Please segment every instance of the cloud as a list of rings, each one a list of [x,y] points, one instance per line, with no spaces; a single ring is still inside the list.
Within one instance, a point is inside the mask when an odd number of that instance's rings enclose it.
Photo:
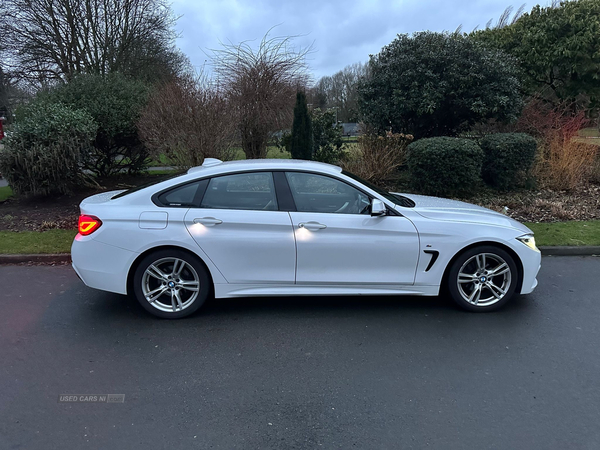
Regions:
[[[208,50],[218,48],[220,42],[259,41],[270,28],[279,25],[272,31],[275,36],[298,36],[295,40],[296,45],[305,47],[314,43],[315,52],[310,56],[309,63],[314,78],[332,74],[349,64],[368,61],[368,55],[378,53],[383,46],[391,42],[397,34],[424,30],[453,31],[461,24],[464,31],[470,31],[477,26],[483,28],[490,18],[497,19],[509,3],[504,0],[475,0],[471,1],[453,0],[345,0],[258,0],[252,1],[230,0],[174,0],[173,5],[174,12],[181,16],[177,26],[180,36],[178,43],[183,52],[187,54],[195,67],[201,68],[207,60]]]

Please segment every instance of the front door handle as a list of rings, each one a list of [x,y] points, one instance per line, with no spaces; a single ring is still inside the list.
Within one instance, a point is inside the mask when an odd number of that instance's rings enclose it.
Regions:
[[[201,224],[207,226],[214,226],[223,223],[223,221],[219,219],[217,219],[213,217],[206,217],[202,218],[197,218],[192,221],[196,224]]]
[[[318,222],[310,221],[311,222],[299,223],[299,228],[305,228],[309,230],[314,231],[327,228],[327,226]]]

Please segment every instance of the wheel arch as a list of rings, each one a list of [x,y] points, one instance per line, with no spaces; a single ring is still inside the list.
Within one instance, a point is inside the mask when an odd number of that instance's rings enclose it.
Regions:
[[[491,246],[499,248],[509,253],[514,260],[518,270],[517,279],[517,283],[515,293],[520,293],[522,289],[523,277],[524,270],[522,262],[519,256],[513,249],[506,245],[496,241],[479,241],[466,246],[458,251],[456,253],[450,260],[445,267],[443,276],[441,281],[440,290],[446,289],[450,269],[454,263],[462,254],[471,249],[480,246]]]
[[[144,257],[154,252],[164,250],[175,250],[182,251],[199,260],[206,270],[210,279],[211,291],[211,296],[214,292],[214,282],[212,274],[208,266],[202,258],[202,257],[186,248],[175,245],[163,245],[150,248],[139,254],[130,266],[127,277],[127,291],[128,295],[133,293],[133,277],[137,268]]]

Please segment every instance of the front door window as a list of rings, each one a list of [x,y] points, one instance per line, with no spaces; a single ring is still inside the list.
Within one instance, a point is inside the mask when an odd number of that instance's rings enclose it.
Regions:
[[[370,200],[368,196],[357,189],[342,181],[330,177],[308,173],[294,172],[287,172],[286,175],[296,206],[298,212],[332,213],[335,214],[369,214]]]

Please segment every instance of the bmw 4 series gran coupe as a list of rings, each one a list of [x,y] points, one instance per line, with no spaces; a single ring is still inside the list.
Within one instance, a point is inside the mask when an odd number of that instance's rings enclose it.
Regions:
[[[531,230],[507,216],[468,203],[418,195],[389,193],[335,166],[316,162],[292,160],[253,160],[224,162],[207,158],[202,166],[192,168],[185,174],[149,186],[98,194],[85,199],[80,206],[79,232],[72,245],[73,267],[85,284],[96,289],[134,296],[147,311],[162,318],[179,318],[192,314],[211,296],[218,298],[260,296],[342,295],[414,295],[433,296],[445,291],[461,307],[470,311],[492,311],[501,307],[517,294],[528,294],[536,287],[541,258]]]

